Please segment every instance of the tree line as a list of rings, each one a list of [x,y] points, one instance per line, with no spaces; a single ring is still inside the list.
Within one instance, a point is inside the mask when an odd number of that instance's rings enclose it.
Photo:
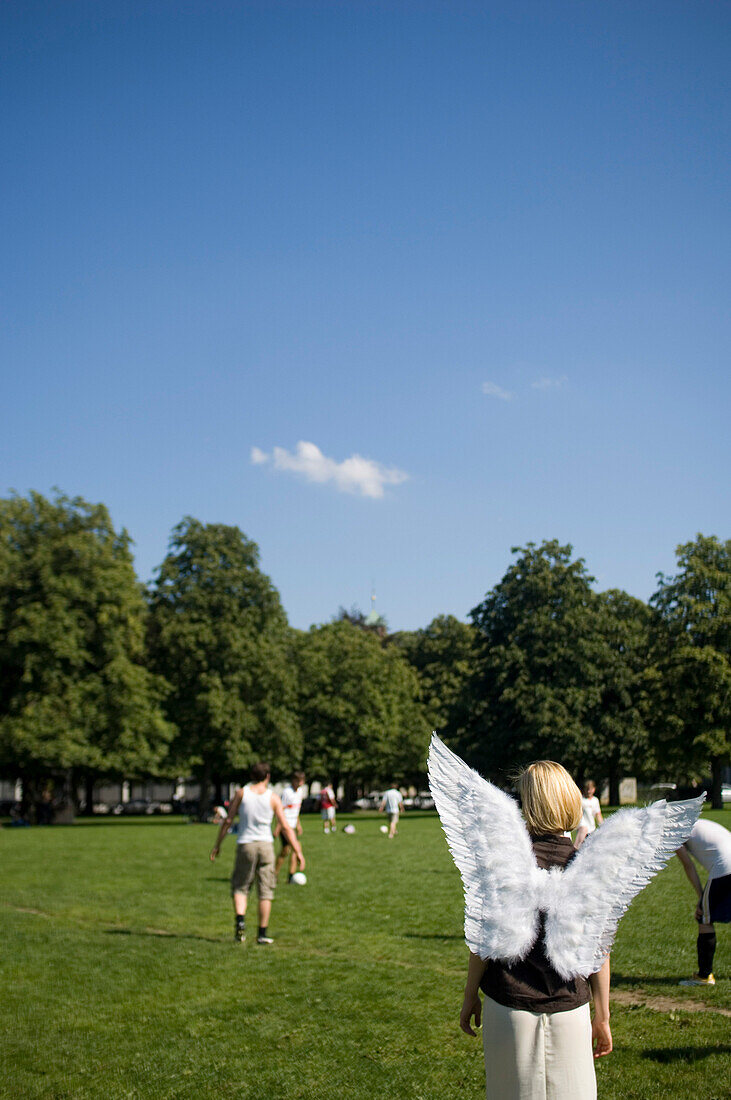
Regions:
[[[27,802],[33,803],[50,782],[71,800],[83,789],[90,808],[94,783],[121,778],[194,776],[201,784],[201,813],[214,793],[259,758],[269,759],[278,777],[301,765],[309,776],[345,784],[347,794],[395,780],[423,786],[429,734],[432,727],[485,774],[504,783],[521,763],[540,757],[558,758],[578,776],[607,780],[615,803],[622,775],[692,782],[710,774],[717,804],[731,741],[731,543],[702,535],[678,549],[678,574],[658,577],[658,589],[647,604],[618,590],[598,593],[582,559],[554,540],[513,549],[514,561],[465,622],[444,614],[421,630],[390,633],[354,610],[302,632],[289,626],[277,589],[260,568],[258,547],[236,527],[184,518],[172,531],[167,554],[147,587],[135,575],[129,534],[115,530],[106,507],[56,493],[52,499],[33,493],[0,500],[0,777],[22,779]]]

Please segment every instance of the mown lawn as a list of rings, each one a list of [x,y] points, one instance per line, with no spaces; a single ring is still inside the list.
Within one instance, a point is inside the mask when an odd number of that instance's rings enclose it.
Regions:
[[[324,837],[314,816],[304,819],[308,886],[280,886],[270,926],[274,947],[234,946],[227,883],[235,845],[229,837],[217,865],[206,860],[215,828],[162,819],[98,820],[63,828],[5,829],[0,832],[0,985],[2,996],[0,1099],[45,1098],[219,1100],[363,1100],[382,1095],[409,1100],[476,1100],[484,1095],[481,1046],[461,1033],[457,1024],[466,958],[460,884],[435,816],[407,817],[395,842],[385,840],[376,817],[355,817],[356,834]],[[601,1099],[666,1097],[710,1100],[731,1097],[731,1019],[711,1009],[731,1007],[731,928],[719,926],[715,989],[685,990],[676,983],[695,969],[694,897],[675,859],[624,917],[613,955],[614,989],[642,1001],[671,998],[663,1012],[632,1004],[612,1004],[616,1053],[598,1064]],[[709,1011],[685,1011],[693,1003],[707,1005]],[[731,812],[712,816],[729,826]]]

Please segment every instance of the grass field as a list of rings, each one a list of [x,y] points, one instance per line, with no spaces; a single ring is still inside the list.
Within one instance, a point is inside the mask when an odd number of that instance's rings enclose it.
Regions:
[[[229,837],[215,866],[206,859],[216,829],[167,819],[105,819],[49,829],[5,829],[0,832],[2,1038],[0,1042],[0,1098],[222,1100],[367,1100],[384,1095],[405,1100],[477,1100],[485,1095],[481,1045],[460,1032],[457,1022],[466,964],[460,883],[435,816],[407,816],[392,843],[378,831],[382,818],[356,817],[356,835],[323,836],[314,817],[304,818],[308,886],[280,886],[270,926],[274,947],[234,946],[227,882],[235,846]],[[695,969],[694,897],[676,859],[636,901],[622,923],[613,954],[613,1029],[616,1052],[598,1064],[600,1100],[665,1097],[716,1100],[731,1097],[731,928],[719,926],[715,989],[683,989],[676,983]],[[731,826],[731,811],[710,815]]]

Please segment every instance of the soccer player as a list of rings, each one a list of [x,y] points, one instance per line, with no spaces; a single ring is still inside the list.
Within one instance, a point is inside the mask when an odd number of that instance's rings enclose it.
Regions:
[[[292,773],[290,784],[284,788],[281,798],[284,815],[292,829],[296,832],[298,836],[302,836],[302,827],[299,818],[304,789],[305,773],[301,771],[296,771]],[[291,882],[296,869],[297,857],[281,827],[277,821],[273,834],[280,837],[281,843],[281,849],[276,861],[275,872],[277,877],[286,858],[289,853],[289,871],[288,882]]]
[[[731,923],[731,832],[723,826],[713,821],[699,819],[694,826],[689,838],[676,852],[699,899],[695,912],[695,918],[698,923],[697,952],[698,970],[692,978],[683,980],[678,984],[708,986],[715,985],[713,962],[716,945],[715,923]],[[703,888],[693,858],[708,872],[708,878]]]
[[[399,813],[403,805],[403,798],[399,790],[394,785],[386,791],[379,807],[379,812],[387,812],[389,816],[389,825],[388,838],[393,839],[397,831],[399,817]]]
[[[210,854],[210,861],[214,861],[238,810],[239,820],[236,857],[231,879],[231,890],[235,913],[235,942],[245,943],[245,918],[249,892],[255,880],[257,885],[259,916],[257,944],[270,946],[274,941],[268,934],[268,925],[276,883],[272,821],[275,816],[303,871],[306,864],[296,836],[285,816],[280,798],[269,789],[270,768],[268,763],[258,762],[252,766],[250,783],[237,789],[226,818],[220,827],[216,842]]]
[[[323,829],[325,834],[336,831],[336,818],[337,799],[332,785],[329,781],[322,789],[320,795],[320,802],[321,816],[323,823]]]

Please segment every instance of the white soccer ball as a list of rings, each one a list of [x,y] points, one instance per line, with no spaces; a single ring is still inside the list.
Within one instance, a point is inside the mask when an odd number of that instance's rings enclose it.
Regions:
[[[307,878],[304,872],[298,871],[293,874],[291,881],[295,884],[302,886],[306,885],[307,881]]]
[[[344,827],[343,832],[349,835],[355,834],[355,827],[351,822]]]
[[[388,832],[388,829],[386,825],[381,825],[380,827],[380,831],[384,834]]]

